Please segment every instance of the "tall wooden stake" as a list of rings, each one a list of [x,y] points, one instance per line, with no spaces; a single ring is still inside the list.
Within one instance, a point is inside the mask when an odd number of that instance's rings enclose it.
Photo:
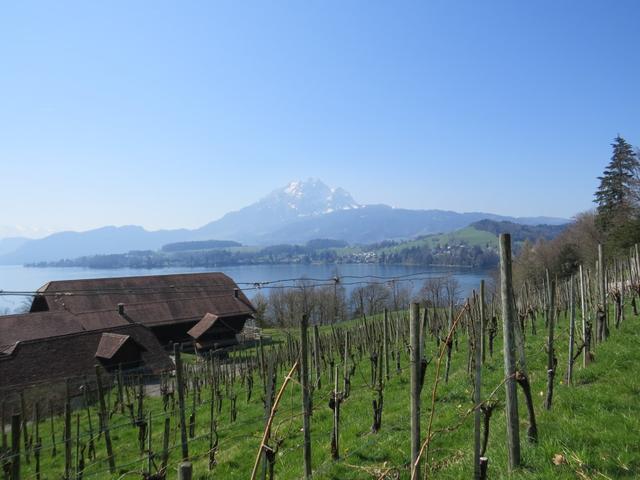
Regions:
[[[504,362],[506,397],[506,426],[509,469],[513,470],[520,465],[520,455],[519,422],[515,373],[515,356],[514,325],[517,320],[513,310],[514,301],[513,296],[512,271],[511,238],[509,234],[500,234],[500,241],[501,298],[503,318]]]
[[[549,290],[548,297],[549,301],[548,316],[548,328],[549,330],[547,348],[548,348],[547,363],[547,389],[544,407],[548,410],[552,408],[553,390],[556,364],[556,360],[554,348],[554,334],[556,317],[555,296],[556,285],[555,280],[549,280],[549,273],[547,270],[547,275]]]
[[[11,453],[12,457],[11,462],[11,480],[20,480],[20,437],[21,419],[20,414],[13,414],[11,425],[11,436],[12,440],[11,445]]]
[[[410,393],[411,401],[410,405],[411,447],[411,478],[416,479],[420,478],[420,465],[417,461],[419,456],[420,448],[420,412],[421,370],[420,345],[420,311],[419,303],[412,302],[410,310],[410,323],[409,327],[410,343]]]
[[[193,470],[192,463],[187,461],[183,461],[185,462],[180,463],[178,467],[178,480],[192,480]]]
[[[305,478],[310,479],[312,474],[311,463],[311,453],[310,406],[309,376],[308,353],[308,318],[306,314],[302,316],[300,335],[300,356],[302,395],[303,417],[303,450]]]
[[[349,358],[349,332],[347,329],[345,332],[344,354],[343,363],[343,394],[346,398],[349,394],[349,381],[350,383],[349,374],[349,370],[348,366]]]
[[[169,457],[170,423],[170,418],[166,416],[164,423],[163,442],[161,463],[160,472],[165,474],[167,466]]]
[[[30,463],[30,447],[29,434],[27,426],[28,422],[28,418],[26,408],[26,404],[24,394],[24,392],[20,392],[21,413],[22,427],[22,434],[24,445],[24,451],[25,463],[28,464]]]
[[[448,316],[447,331],[447,335],[448,341],[446,345],[447,353],[445,373],[445,383],[448,383],[449,373],[450,371],[452,354],[454,338],[455,334],[448,336],[453,327],[453,310],[454,308],[452,300],[449,305]]]
[[[39,403],[37,400],[35,403],[35,445],[34,452],[35,462],[36,480],[41,480],[40,454],[42,446],[42,441],[40,435],[39,425],[40,421],[40,416]]]
[[[339,457],[339,426],[340,410],[341,396],[338,390],[338,368],[336,365],[335,370],[334,386],[333,397],[334,402],[333,423],[333,427],[331,443],[332,458],[336,461]]]
[[[179,415],[181,439],[181,449],[182,459],[185,463],[189,458],[188,443],[186,424],[184,391],[183,373],[180,348],[180,345],[176,343],[174,346],[174,353],[176,372],[176,377],[179,405]]]
[[[575,325],[575,319],[576,313],[575,309],[574,286],[574,279],[573,274],[570,278],[569,286],[570,292],[569,291],[570,313],[569,346],[567,380],[567,385],[571,386],[572,384],[574,347]]]
[[[95,365],[96,375],[96,379],[98,391],[99,402],[101,419],[102,419],[101,423],[105,437],[105,441],[109,466],[110,473],[114,474],[116,469],[109,428],[109,418],[106,406],[101,378],[100,365]]]
[[[606,339],[607,321],[608,314],[605,275],[605,266],[603,248],[602,244],[598,244],[598,265],[599,263],[598,274],[600,301],[602,311],[601,315],[598,315],[598,323],[596,336],[598,341],[602,341]]]
[[[148,412],[147,427],[147,472],[151,477],[153,466],[153,458],[154,456],[152,448],[152,419],[153,417],[151,411]]]
[[[65,480],[69,480],[71,477],[72,452],[72,447],[71,443],[72,439],[71,426],[71,416],[70,393],[69,379],[66,380],[66,397],[64,409],[64,436],[65,458],[65,465],[64,476]]]
[[[318,326],[319,325],[315,324],[313,330],[313,340],[314,348],[313,353],[315,372],[315,377],[314,388],[319,389],[321,388],[321,375],[320,352],[320,348],[319,331]]]
[[[481,439],[481,384],[482,362],[482,347],[484,311],[483,302],[484,304],[484,280],[481,280],[480,289],[480,315],[475,327],[475,340],[474,345],[475,361],[474,406],[474,479],[480,480],[480,461]]]
[[[485,282],[483,278],[480,283],[480,348],[481,352],[482,364],[484,364],[486,359],[485,336],[486,325],[485,324],[486,320],[485,305]]]
[[[385,307],[384,311],[383,322],[383,350],[384,366],[385,376],[388,382],[390,378],[389,358],[388,337],[388,311]]]
[[[591,342],[590,340],[591,334],[588,323],[585,286],[585,280],[583,266],[579,265],[580,286],[581,306],[582,328],[582,332],[584,345],[583,350],[583,368],[588,365],[590,360]]]

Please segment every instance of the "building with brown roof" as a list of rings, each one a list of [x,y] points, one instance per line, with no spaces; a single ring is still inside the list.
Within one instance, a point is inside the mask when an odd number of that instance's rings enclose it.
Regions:
[[[164,347],[171,342],[187,342],[199,348],[217,348],[234,344],[236,334],[240,333],[246,320],[253,316],[254,308],[232,279],[222,273],[200,273],[194,274],[164,275],[61,281],[50,282],[40,288],[32,303],[30,313],[0,316],[0,392],[20,390],[32,385],[42,385],[80,376],[94,376],[96,363],[108,371],[117,368],[132,369],[156,375],[174,366]]]
[[[235,336],[241,332],[244,326],[245,321],[241,317],[233,316],[218,316],[207,312],[198,323],[187,332],[194,342],[197,350],[205,350],[223,348],[232,345],[236,343]]]
[[[93,376],[95,372],[95,365],[101,365],[107,371],[120,367],[124,370],[134,369],[142,373],[158,374],[173,368],[173,362],[150,329],[142,325],[130,323],[89,330],[82,329],[82,323],[69,314],[62,322],[58,322],[66,314],[36,313],[7,316],[0,316],[0,329],[2,341],[0,348],[0,392],[8,390],[14,391],[43,384],[51,384],[67,379],[77,379],[83,376]],[[64,329],[58,334],[51,335],[50,329],[42,329],[40,336],[36,327],[50,323],[64,323]],[[8,325],[22,325],[17,334],[25,338],[14,341],[16,333],[6,334]]]
[[[113,313],[117,312],[129,322],[139,323],[150,328],[162,344],[173,342],[192,342],[193,338],[187,333],[209,313],[225,321],[217,324],[216,335],[228,338],[240,332],[246,320],[253,316],[255,309],[233,280],[222,272],[207,273],[162,275],[56,281],[48,283],[39,289],[31,307],[31,312],[68,312],[79,316],[92,311],[91,321],[111,323]]]

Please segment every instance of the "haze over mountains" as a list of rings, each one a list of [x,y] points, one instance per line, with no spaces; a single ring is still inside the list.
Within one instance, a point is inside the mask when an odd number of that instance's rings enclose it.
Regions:
[[[157,250],[167,243],[202,240],[232,240],[251,245],[294,244],[317,238],[344,240],[354,245],[390,240],[400,240],[426,234],[451,232],[483,219],[514,222],[528,225],[547,224],[556,225],[566,223],[567,219],[548,217],[523,217],[517,218],[481,212],[460,213],[441,210],[415,210],[395,208],[385,205],[362,205],[357,203],[348,192],[340,188],[330,188],[320,180],[310,179],[290,183],[251,205],[230,213],[197,229],[184,229],[148,231],[139,226],[105,227],[83,232],[58,232],[41,239],[5,238],[0,240],[0,264],[15,264],[56,260],[98,254],[123,253],[133,250]]]

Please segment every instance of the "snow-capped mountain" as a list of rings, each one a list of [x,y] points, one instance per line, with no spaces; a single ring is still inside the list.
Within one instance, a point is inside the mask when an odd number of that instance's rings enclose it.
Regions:
[[[0,244],[0,264],[11,264],[57,260],[95,254],[124,253],[130,250],[156,250],[166,243],[200,240],[232,240],[251,245],[271,245],[281,243],[302,243],[316,238],[342,240],[352,243],[370,243],[388,239],[404,239],[426,234],[450,232],[482,219],[504,220],[529,225],[566,223],[568,220],[542,217],[532,218],[514,218],[480,212],[459,213],[439,210],[409,210],[380,205],[360,205],[343,188],[331,188],[319,180],[311,179],[304,181],[294,181],[254,203],[195,230],[173,230],[147,231],[137,226],[105,227],[84,232],[59,232],[41,239],[8,239]]]
[[[228,239],[241,238],[243,242],[259,241],[268,233],[304,218],[315,217],[338,211],[357,209],[361,207],[346,190],[339,188],[331,188],[321,181],[316,179],[309,179],[305,181],[294,181],[283,187],[275,190],[259,201],[237,211],[228,213],[220,219],[204,226],[196,231],[198,235],[204,238],[211,238]]]
[[[339,210],[346,210],[361,207],[354,200],[348,192],[341,188],[331,188],[318,179],[309,179],[305,181],[293,181],[286,186],[276,190],[263,199],[253,205],[263,209],[287,211],[298,217],[319,215]]]

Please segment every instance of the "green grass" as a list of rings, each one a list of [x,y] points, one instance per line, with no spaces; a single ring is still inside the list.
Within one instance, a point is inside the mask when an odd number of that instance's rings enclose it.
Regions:
[[[378,253],[392,253],[401,251],[409,248],[426,246],[432,249],[439,246],[464,244],[470,246],[478,246],[482,247],[489,246],[497,248],[498,240],[496,236],[489,232],[479,230],[473,227],[468,227],[449,233],[429,235],[412,241],[404,242],[399,245],[382,249]]]
[[[539,442],[535,446],[525,441],[526,417],[523,397],[519,390],[523,466],[510,477],[507,471],[504,411],[502,406],[494,412],[487,454],[490,460],[488,478],[541,479],[640,478],[640,401],[639,320],[629,313],[620,330],[613,329],[609,340],[595,349],[597,360],[585,369],[577,362],[573,387],[568,387],[564,381],[567,359],[567,320],[560,317],[556,337],[559,364],[556,379],[553,407],[549,412],[542,408],[546,377],[543,320],[538,320],[538,336],[527,335],[527,357],[538,422]],[[314,479],[354,479],[377,478],[387,469],[397,469],[402,478],[408,478],[409,444],[409,390],[407,357],[403,353],[401,363],[403,370],[399,376],[392,367],[392,377],[384,389],[384,407],[381,432],[371,434],[373,392],[368,386],[370,360],[363,357],[352,381],[352,395],[341,405],[341,460],[334,462],[330,460],[330,439],[332,412],[327,406],[329,387],[325,372],[322,389],[314,394],[314,411],[311,423]],[[434,431],[460,423],[452,432],[436,434],[432,443],[428,462],[432,470],[431,479],[467,479],[472,477],[472,416],[465,415],[472,406],[470,382],[466,370],[466,338],[459,336],[459,351],[454,351],[451,374],[448,384],[441,381],[435,408]],[[218,418],[220,438],[217,467],[210,474],[202,454],[208,449],[206,439],[193,440],[189,445],[194,461],[194,478],[249,479],[264,423],[260,397],[261,387],[256,380],[251,401],[247,402],[245,388],[237,386],[239,414],[235,423],[230,422],[229,400],[225,399]],[[292,382],[285,393],[273,427],[273,436],[282,439],[275,467],[277,479],[296,479],[302,476],[301,390],[298,383]],[[125,472],[142,470],[145,461],[137,447],[137,429],[131,426],[128,418],[116,413],[111,419],[113,441],[119,473],[111,477],[106,471],[104,439],[97,441],[96,447],[101,463],[87,466],[84,478],[120,478]],[[497,339],[493,358],[489,358],[483,372],[483,398],[500,383],[503,375],[501,342]],[[49,450],[43,451],[43,478],[60,478],[64,467],[61,420],[56,420],[58,455],[52,458]],[[422,438],[426,435],[436,365],[433,360],[428,368],[422,396]],[[153,449],[160,449],[163,416],[161,399],[145,398],[145,409],[153,411]],[[172,424],[170,464],[174,470],[179,460],[179,437],[174,416]],[[206,434],[209,406],[203,403],[197,410],[197,436]],[[40,427],[45,449],[51,444],[48,421]],[[31,463],[23,466],[24,478],[33,478],[33,457]],[[435,343],[429,338],[426,348],[430,358],[436,353]],[[562,455],[566,463],[554,466],[553,455]],[[80,429],[86,433],[86,419],[84,413]],[[505,391],[502,386],[495,397],[502,399]],[[191,411],[190,395],[187,400],[187,417]],[[280,371],[278,387],[285,374]],[[202,397],[208,399],[209,392],[205,390]]]

